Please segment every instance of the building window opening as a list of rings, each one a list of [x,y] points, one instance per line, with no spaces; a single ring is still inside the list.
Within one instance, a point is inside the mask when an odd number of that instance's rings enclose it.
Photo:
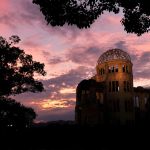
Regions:
[[[129,72],[128,67],[127,65],[126,67],[126,72],[128,73]]]
[[[113,100],[113,111],[115,112],[119,112],[120,110],[119,104],[119,100]]]
[[[100,75],[102,75],[102,70],[100,68]]]
[[[112,92],[115,92],[115,81],[112,81]]]
[[[119,90],[119,83],[120,82],[116,81],[116,87],[115,85],[116,91],[117,93]]]
[[[132,101],[128,100],[126,100],[125,103],[125,111],[128,112],[132,112],[133,108],[133,104]]]
[[[115,72],[118,72],[118,65],[116,65]]]
[[[133,110],[133,101],[131,99],[129,102],[129,109],[131,113]]]
[[[111,73],[115,72],[116,70],[117,69],[113,66],[112,66],[108,68],[108,72]]]
[[[109,92],[111,92],[111,82],[109,82]]]
[[[100,103],[103,104],[103,94],[101,94],[100,97]]]
[[[118,85],[118,87],[118,92],[120,89]]]
[[[139,107],[139,98],[140,97],[136,96],[134,98],[134,105],[135,107]]]
[[[136,96],[134,96],[133,99],[133,105],[135,108],[136,104]]]
[[[99,104],[103,104],[103,94],[102,93],[98,93],[97,91],[96,96],[98,105]]]
[[[121,112],[120,111],[119,99],[117,99],[116,103],[117,107],[116,105],[117,111],[117,112]]]
[[[114,66],[112,66],[112,72],[114,72]]]
[[[105,71],[102,67],[99,71],[99,75],[103,75],[105,72]]]
[[[119,92],[119,82],[117,81],[111,81],[113,82],[109,82],[109,92]]]
[[[128,81],[124,81],[124,90],[125,92],[129,92],[130,90],[130,83]]]
[[[116,112],[116,102],[117,101],[113,100],[113,111]]]
[[[96,92],[96,98],[97,100],[100,99],[99,95],[100,94]]]
[[[111,112],[113,111],[113,101],[111,100],[107,101],[109,102],[108,107]]]
[[[129,111],[128,110],[128,102],[129,101],[125,100],[125,112]]]
[[[105,72],[105,71],[106,70],[102,69],[104,75]]]
[[[125,71],[125,65],[122,65],[122,69],[124,73]]]
[[[130,89],[129,82],[126,82],[127,86],[127,90],[129,93]]]
[[[109,73],[111,73],[111,67],[109,67],[108,70]]]
[[[147,103],[147,97],[145,97],[144,100],[145,106]]]
[[[126,92],[127,91],[126,86],[126,81],[124,81],[124,91]]]

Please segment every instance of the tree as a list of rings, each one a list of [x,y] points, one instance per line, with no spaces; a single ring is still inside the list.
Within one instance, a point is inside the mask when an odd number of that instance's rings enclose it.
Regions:
[[[0,97],[0,127],[3,128],[8,128],[21,129],[26,127],[26,128],[30,126],[35,118],[36,118],[36,114],[32,108],[29,108],[22,105],[18,102],[17,102],[14,100],[10,98],[2,97]]]
[[[18,128],[27,126],[31,124],[36,115],[33,109],[32,108],[28,108],[22,105],[9,97],[10,96],[26,92],[28,91],[33,92],[41,92],[44,90],[43,85],[40,81],[34,79],[35,73],[39,74],[44,76],[46,73],[44,70],[44,64],[37,62],[33,60],[31,55],[25,54],[25,52],[18,47],[15,47],[14,44],[17,44],[20,40],[21,39],[17,36],[11,36],[8,42],[5,38],[1,37],[0,38],[0,125],[4,127],[11,126]]]
[[[101,15],[106,11],[113,12],[116,14],[119,13],[121,7],[123,9],[123,13],[124,17],[122,18],[121,22],[124,27],[124,30],[128,33],[134,33],[138,35],[139,36],[146,32],[148,32],[150,27],[150,15],[149,2],[146,0],[33,0],[33,3],[39,5],[41,11],[45,17],[47,24],[51,24],[53,26],[62,26],[67,23],[69,25],[75,25],[79,28],[87,28]]]
[[[21,39],[17,36],[11,36],[8,41],[2,37],[0,37],[0,97],[4,96],[7,97],[11,95],[19,94],[27,91],[36,92],[40,92],[44,90],[42,83],[37,80],[34,79],[35,72],[42,75],[45,75],[44,66],[45,65],[35,61],[34,62],[31,55],[25,54],[25,52],[18,47],[15,47],[14,44],[18,43],[20,40]]]

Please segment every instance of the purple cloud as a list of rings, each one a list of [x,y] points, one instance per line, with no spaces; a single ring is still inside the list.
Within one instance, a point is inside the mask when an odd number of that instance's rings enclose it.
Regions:
[[[53,120],[55,117],[55,120],[57,120],[62,117],[62,119],[68,119],[67,114],[68,108],[72,113],[71,117],[73,120],[74,109],[73,109],[75,106],[75,93],[66,93],[64,94],[60,92],[61,89],[66,88],[73,88],[75,89],[79,82],[84,79],[87,78],[88,74],[89,73],[93,71],[91,68],[83,67],[85,66],[81,66],[76,69],[73,69],[71,70],[67,73],[51,79],[41,81],[44,83],[45,91],[41,93],[26,93],[18,95],[14,98],[18,101],[24,104],[34,108],[37,113],[38,111],[38,116],[37,120],[39,120],[48,116],[49,120]],[[43,111],[40,109],[39,108],[39,104],[43,104],[45,102],[42,100],[46,100],[46,102],[58,101],[59,102],[63,103],[64,106],[66,106],[66,108],[58,108],[51,109],[49,108]],[[62,110],[63,109],[64,115],[60,115],[62,114],[60,113]],[[60,110],[58,115],[58,109]],[[53,114],[57,113],[56,114],[56,115]]]
[[[93,66],[93,67],[95,66],[99,56],[98,57],[98,53],[100,56],[101,52],[101,49],[97,47],[88,47],[90,48],[82,47],[75,47],[69,51],[66,55],[66,56],[68,59],[69,60],[70,60],[75,63],[84,65],[89,66]]]

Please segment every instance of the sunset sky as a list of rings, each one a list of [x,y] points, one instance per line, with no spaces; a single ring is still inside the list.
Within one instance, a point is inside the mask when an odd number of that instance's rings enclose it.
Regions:
[[[127,34],[120,22],[122,15],[121,13],[116,15],[112,13],[106,13],[99,18],[89,29],[83,29],[81,30],[74,26],[52,27],[45,22],[44,17],[40,11],[38,6],[32,4],[32,0],[0,0],[0,35],[7,39],[12,35],[17,35],[22,39],[18,46],[27,53],[32,55],[35,60],[45,64],[45,69],[47,73],[46,77],[41,76],[35,77],[39,80],[41,80],[45,87],[45,91],[41,93],[26,93],[16,96],[16,100],[27,106],[34,108],[38,115],[36,121],[66,120],[74,120],[75,94],[75,90],[78,83],[83,79],[92,77],[95,73],[95,66],[100,55],[107,50],[113,48],[118,48],[122,49],[130,54],[133,64],[134,86],[143,86],[150,87],[150,33],[147,33],[139,37],[134,34]]]

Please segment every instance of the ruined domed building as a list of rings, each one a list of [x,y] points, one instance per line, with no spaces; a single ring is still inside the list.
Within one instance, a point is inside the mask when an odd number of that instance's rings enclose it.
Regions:
[[[133,76],[132,67],[133,65],[130,58],[129,54],[122,50],[118,49],[111,49],[102,54],[99,58],[96,67],[96,75],[90,79],[81,81],[77,86],[76,95],[75,119],[78,124],[85,125],[110,124],[115,125],[122,124],[120,125],[129,124],[134,124],[137,117],[144,117],[147,110],[147,102],[149,98],[150,94],[150,89],[145,89],[141,87],[133,88]]]

